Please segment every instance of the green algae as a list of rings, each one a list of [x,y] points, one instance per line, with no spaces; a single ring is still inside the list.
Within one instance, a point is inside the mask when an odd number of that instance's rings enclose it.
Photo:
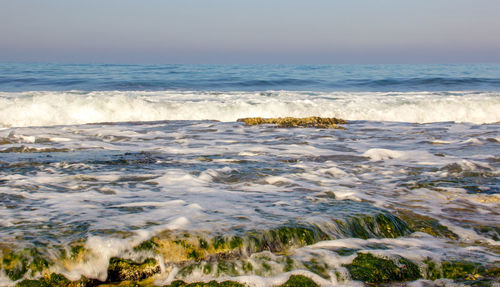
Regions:
[[[199,238],[199,247],[203,249],[208,249],[209,246],[207,241],[205,239],[201,238]]]
[[[445,261],[441,262],[441,266],[443,278],[456,279],[462,279],[479,274],[484,274],[486,270],[483,266],[477,263],[462,261]]]
[[[0,153],[42,153],[61,152],[69,152],[70,150],[71,149],[63,148],[33,148],[25,146],[17,146],[15,147],[11,147],[6,149],[0,150]]]
[[[243,243],[243,239],[242,238],[238,236],[234,236],[229,242],[229,247],[232,249],[234,249],[242,247]]]
[[[52,264],[46,260],[36,248],[28,249],[24,249],[14,252],[7,248],[3,248],[2,251],[2,259],[0,264],[0,268],[4,270],[5,274],[12,280],[15,281],[20,279],[26,274],[33,276],[37,273],[41,273],[49,267]]]
[[[284,270],[286,272],[288,272],[292,270],[294,266],[294,262],[295,263],[293,259],[287,256],[286,259],[285,263],[286,263]]]
[[[334,249],[333,251],[342,256],[346,256],[351,255],[355,253],[361,249],[344,248]]]
[[[60,274],[57,274],[53,273],[51,274],[42,278],[38,280],[24,280],[16,284],[16,287],[64,287],[69,286],[71,282],[67,278]]]
[[[321,263],[316,260],[318,259],[312,258],[311,260],[303,263],[306,268],[310,271],[326,279],[330,278],[329,272],[328,274],[329,269],[328,265],[325,263]]]
[[[411,230],[416,231],[423,232],[431,235],[435,237],[447,238],[455,240],[459,237],[451,231],[445,226],[441,225],[438,220],[427,216],[417,214],[410,211],[404,210],[398,210],[396,213],[398,217],[405,221]]]
[[[344,266],[348,269],[352,279],[370,283],[384,283],[396,281],[412,281],[422,277],[421,276],[418,266],[414,263],[407,259],[402,257],[397,259],[397,263],[393,260],[377,257],[369,253],[358,253],[357,257],[353,261],[352,263]]]
[[[159,244],[154,240],[156,239],[152,238],[151,239],[141,242],[141,243],[134,247],[133,248],[134,251],[156,251],[159,246]]]
[[[214,249],[217,250],[224,249],[226,245],[226,241],[224,237],[222,236],[215,236],[212,240],[212,244]]]
[[[304,287],[318,287],[319,285],[317,284],[311,279],[305,276],[299,275],[291,275],[289,279],[283,284],[278,287],[299,287],[297,286]]]
[[[426,265],[425,266],[424,277],[431,280],[435,280],[443,277],[440,269],[438,265],[433,261],[429,259],[427,259],[422,262]]]
[[[179,270],[178,274],[182,277],[186,277],[190,274],[194,272],[193,271],[201,266],[200,262],[195,264],[192,264],[185,266]]]
[[[39,279],[35,280],[26,279],[21,281],[16,284],[16,287],[86,287],[105,286],[101,282],[95,279],[90,279],[83,276],[80,280],[72,282],[64,276],[56,273],[46,274],[46,275]]]
[[[226,281],[220,282],[214,281],[206,282],[185,283],[186,282],[179,280],[175,280],[177,281],[173,281],[170,285],[165,285],[162,287],[244,287],[246,286],[242,284],[237,282],[231,281]]]
[[[202,270],[205,275],[211,274],[213,271],[213,265],[211,263],[208,263],[204,264],[204,265]]]
[[[329,239],[329,236],[316,226],[300,226],[298,225],[294,226],[284,226],[264,232],[249,232],[250,240],[253,245],[248,247],[249,251],[257,252],[267,250],[273,252],[281,252],[294,247],[301,247],[307,245],[313,244],[319,241]]]
[[[218,276],[222,275],[237,276],[238,274],[237,268],[235,263],[228,261],[219,261],[217,264],[217,272],[216,272]]]
[[[242,266],[242,269],[247,273],[252,272],[254,269],[253,265],[249,262],[244,262]]]
[[[404,221],[388,212],[380,213],[374,216],[368,215],[349,216],[345,221],[339,220],[335,220],[335,221],[341,232],[345,235],[356,238],[368,239],[369,238],[394,238],[407,235],[407,234],[411,233],[411,229]]]
[[[264,271],[266,272],[270,272],[272,269],[272,268],[268,263],[264,262],[262,262],[261,265]]]
[[[304,127],[315,128],[338,129],[346,129],[337,124],[345,124],[348,122],[344,120],[336,118],[307,117],[303,118],[286,117],[284,118],[263,118],[257,117],[255,118],[243,118],[236,120],[239,122],[243,122],[247,125],[251,126],[255,125],[270,124],[276,125],[283,128],[291,128]]]
[[[138,263],[131,260],[112,257],[109,262],[107,282],[134,281],[141,280],[152,276],[155,274],[160,272],[160,267],[156,260],[152,258],[146,259],[143,263]]]
[[[496,282],[500,279],[500,267],[496,266],[484,266],[479,263],[467,261],[449,261],[435,262],[428,258],[423,261],[425,270],[424,274],[426,279],[435,280],[443,278],[450,279],[471,286],[492,286],[491,283]]]

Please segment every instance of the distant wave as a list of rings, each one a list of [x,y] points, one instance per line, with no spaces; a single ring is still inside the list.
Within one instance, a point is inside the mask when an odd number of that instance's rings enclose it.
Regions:
[[[477,124],[500,122],[500,93],[472,92],[408,92],[404,93],[306,92],[278,91],[258,92],[192,92],[102,91],[90,92],[72,91],[68,92],[50,91],[37,92],[0,93],[0,127],[46,126],[108,122],[172,120],[208,120],[231,121],[245,117],[277,117],[290,116],[299,117],[310,116],[339,117],[350,120],[392,121],[421,123],[449,121],[479,123]]]
[[[428,89],[448,88],[463,89],[461,88],[479,87],[483,86],[488,87],[500,87],[500,79],[496,78],[488,78],[466,77],[460,78],[438,77],[428,77],[426,78],[398,78],[380,79],[376,80],[372,79],[365,79],[345,80],[344,82],[345,86],[369,87],[378,88],[383,88],[390,87],[395,89],[400,88],[412,88],[425,87]],[[339,85],[339,83],[334,83],[333,86]]]
[[[248,91],[260,91],[281,89],[286,90],[300,90],[329,91],[333,90],[354,91],[428,91],[467,90],[498,91],[500,87],[500,78],[466,77],[444,77],[398,78],[389,77],[385,78],[369,78],[319,77],[307,76],[303,79],[296,77],[287,77],[282,75],[274,77],[258,77],[254,75],[248,76],[222,76],[206,75],[201,77],[187,74],[172,78],[170,74],[156,77],[134,79],[132,75],[127,75],[122,78],[118,77],[108,77],[100,75],[95,77],[72,75],[51,77],[44,75],[37,77],[16,74],[11,76],[0,76],[0,90],[7,91],[46,90],[56,90],[60,91],[71,90],[96,91],[154,91],[177,90],[195,90],[199,91],[210,90],[231,91],[235,90]]]

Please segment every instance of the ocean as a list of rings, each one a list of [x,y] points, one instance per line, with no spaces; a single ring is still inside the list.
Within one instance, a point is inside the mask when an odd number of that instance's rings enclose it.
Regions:
[[[249,286],[278,286],[294,278],[322,286],[361,286],[371,284],[422,286],[461,286],[465,285],[500,286],[500,64],[450,65],[162,65],[40,64],[0,63],[0,287],[48,281],[53,273],[82,287],[133,281],[142,286],[164,286],[180,280],[187,282],[230,281]],[[349,121],[339,129],[283,127],[269,124],[250,126],[236,120],[251,117],[308,117],[312,116],[341,118]],[[313,286],[294,282],[287,286]]]

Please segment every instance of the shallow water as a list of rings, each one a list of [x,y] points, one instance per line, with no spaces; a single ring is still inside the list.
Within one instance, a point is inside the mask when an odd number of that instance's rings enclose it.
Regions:
[[[292,274],[304,274],[324,286],[343,284],[356,285],[346,268],[355,258],[357,252],[367,252],[388,258],[404,257],[414,261],[425,271],[427,259],[437,262],[464,260],[495,267],[500,263],[500,133],[499,94],[495,89],[495,74],[475,66],[482,74],[470,76],[490,78],[488,91],[403,91],[393,92],[347,91],[318,91],[177,91],[68,91],[65,86],[47,91],[28,91],[45,77],[60,77],[49,73],[23,86],[8,82],[1,93],[0,138],[0,246],[3,257],[16,250],[35,250],[52,263],[46,268],[76,281],[81,275],[105,281],[110,257],[128,258],[140,261],[148,257],[157,258],[162,270],[155,278],[157,286],[178,279],[189,281],[231,279],[253,286],[271,286],[283,283]],[[279,128],[271,125],[249,126],[234,120],[247,116],[312,116],[342,116],[349,121],[344,130],[304,128]],[[39,273],[27,273],[16,279],[9,276],[4,262],[0,285],[8,285],[23,278],[38,278]],[[161,247],[159,252],[143,251],[133,248],[152,237]],[[93,74],[86,79],[89,90],[106,79]],[[65,254],[73,250],[80,245],[87,252],[68,259]],[[177,245],[199,253],[191,258],[177,249]],[[222,236],[226,241],[223,252],[215,245]],[[459,70],[453,70],[451,79],[463,76]],[[76,82],[68,87],[82,88]],[[474,81],[467,88],[478,88]],[[243,78],[255,76],[243,72]],[[412,90],[413,80],[405,89]]]
[[[481,250],[467,250],[467,256],[472,259],[493,262],[500,260],[500,255],[487,246],[498,246],[500,187],[498,179],[500,133],[498,124],[481,125],[448,123],[420,124],[356,121],[346,124],[347,131],[304,128],[288,129],[265,126],[246,127],[243,123],[203,121],[174,121],[170,122],[145,122],[28,128],[11,128],[0,131],[2,160],[0,192],[4,206],[1,211],[2,243],[23,246],[51,247],[68,245],[82,239],[92,243],[91,238],[122,238],[131,247],[138,242],[137,235],[143,240],[164,230],[177,230],[210,237],[220,235],[241,235],[254,230],[270,230],[286,224],[313,225],[339,239],[348,236],[331,226],[336,220],[345,220],[353,216],[391,212],[406,211],[434,218],[459,236],[454,245],[464,243],[481,246]],[[436,238],[420,239],[420,247],[413,247],[414,256],[426,257],[426,246],[433,246]],[[434,254],[450,259],[462,258],[464,254],[451,255],[447,250],[433,250]],[[398,240],[383,242],[391,248],[397,248]],[[354,241],[341,241],[348,246]]]

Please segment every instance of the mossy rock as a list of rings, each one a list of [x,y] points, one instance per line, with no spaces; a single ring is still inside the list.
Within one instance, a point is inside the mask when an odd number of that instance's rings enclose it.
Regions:
[[[108,270],[107,282],[135,281],[139,281],[152,276],[160,272],[160,267],[158,263],[155,259],[150,258],[141,263],[138,263],[131,260],[114,257],[110,259]]]
[[[58,274],[53,273],[51,274],[42,278],[38,280],[24,280],[16,284],[16,287],[64,287],[68,286],[72,282],[63,276],[64,275]]]
[[[173,281],[170,285],[166,285],[162,287],[244,287],[246,286],[242,284],[237,282],[231,281],[227,281],[219,282],[215,281],[205,282],[185,283],[186,282],[179,280],[175,280],[177,281]]]
[[[290,128],[303,127],[314,128],[337,129],[345,129],[337,124],[345,124],[348,122],[344,120],[336,118],[309,117],[301,118],[288,117],[280,118],[264,118],[256,117],[254,118],[243,118],[236,120],[239,122],[243,122],[247,125],[252,126],[254,125],[271,124],[277,125],[279,127]]]
[[[304,287],[318,287],[319,285],[317,284],[311,279],[305,276],[299,275],[291,275],[290,278],[283,284],[279,286],[282,287],[299,287],[297,286]]]
[[[500,267],[495,266],[486,267],[478,263],[466,261],[444,261],[437,263],[429,259],[423,261],[426,267],[425,274],[426,279],[434,280],[444,278],[462,281],[481,281],[496,280],[500,279]]]
[[[322,278],[329,279],[330,277],[329,272],[328,274],[329,269],[328,264],[319,262],[314,258],[311,260],[303,263],[306,268],[310,271],[322,277]]]
[[[155,287],[158,285],[154,285],[154,280],[151,278],[140,281],[124,281],[120,282],[110,283],[95,285],[97,287]],[[82,285],[84,286],[78,285],[76,286],[67,286],[70,287],[90,287],[88,286]]]
[[[153,238],[142,242],[133,248],[134,251],[156,251],[159,246],[159,245],[155,240],[155,238]]]
[[[484,274],[486,270],[483,266],[477,263],[461,261],[441,261],[441,266],[443,278],[454,279],[465,279],[472,276],[477,275]]]
[[[226,275],[235,276],[239,275],[238,273],[237,266],[234,262],[226,261],[219,261],[217,264],[217,275]]]
[[[300,247],[313,244],[322,240],[329,239],[329,236],[316,226],[310,226],[291,225],[287,226],[283,226],[267,231],[260,232],[254,231],[247,234],[250,245],[246,247],[249,253],[254,252],[258,252],[266,250],[273,252],[281,252],[289,249],[292,247]]]
[[[345,221],[335,220],[342,233],[346,236],[365,239],[372,238],[394,238],[407,235],[407,234],[411,233],[411,229],[404,221],[388,212],[384,212],[376,215],[364,215],[352,216],[346,219]]]
[[[398,217],[405,221],[406,223],[412,231],[417,231],[426,233],[436,237],[453,239],[454,240],[458,239],[458,236],[447,228],[447,227],[440,224],[438,220],[427,216],[416,214],[410,211],[402,210],[398,210],[396,213]]]
[[[82,276],[80,280],[71,282],[68,286],[69,287],[94,287],[99,286],[104,283],[96,279],[88,278],[84,276]]]
[[[51,265],[40,253],[37,249],[25,249],[14,252],[7,248],[4,248],[2,251],[3,257],[0,265],[3,269],[6,275],[13,281],[19,280],[27,273],[32,276],[45,270]]]
[[[422,277],[421,276],[418,266],[414,263],[407,259],[402,257],[397,260],[397,265],[393,260],[377,257],[369,253],[358,253],[357,257],[353,261],[352,263],[344,266],[348,269],[352,279],[370,283],[384,283],[398,281],[412,281]]]

